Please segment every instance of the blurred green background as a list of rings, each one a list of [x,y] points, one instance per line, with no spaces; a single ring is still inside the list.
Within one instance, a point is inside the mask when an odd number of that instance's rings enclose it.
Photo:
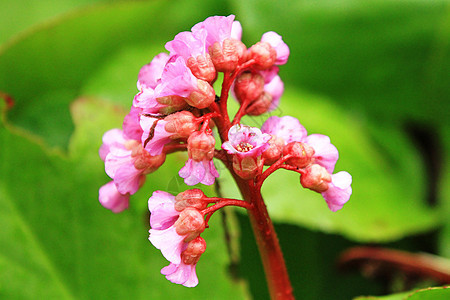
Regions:
[[[335,266],[340,253],[356,245],[376,245],[413,252],[428,252],[450,260],[450,2],[442,0],[366,0],[241,1],[235,0],[165,1],[14,0],[0,2],[0,91],[2,114],[0,131],[0,299],[54,298],[59,299],[178,299],[268,299],[268,294],[255,244],[246,215],[227,209],[227,225],[234,241],[229,252],[225,243],[221,216],[217,213],[204,236],[208,248],[197,267],[200,284],[193,290],[170,283],[158,272],[167,263],[158,250],[149,243],[147,201],[153,190],[160,189],[175,193],[188,188],[176,175],[186,159],[184,154],[173,155],[159,171],[149,175],[145,187],[132,198],[130,209],[116,216],[98,204],[98,188],[109,180],[97,153],[104,131],[119,126],[136,92],[138,70],[164,48],[166,42],[209,16],[234,14],[243,26],[243,40],[247,47],[258,41],[263,33],[272,30],[283,36],[291,51],[288,63],[281,67],[280,75],[286,84],[279,108],[270,114],[296,116],[309,132],[329,135],[340,152],[337,171],[346,170],[353,175],[353,196],[340,212],[330,213],[320,195],[301,189],[297,174],[280,171],[271,177],[262,189],[269,211],[275,222],[297,299],[349,299],[361,295],[378,295],[437,284],[433,281],[409,283],[401,273],[382,281],[362,275],[358,270],[343,272]],[[222,189],[225,195],[237,196],[237,192],[224,168],[220,167]],[[267,116],[244,119],[249,125],[260,126]]]

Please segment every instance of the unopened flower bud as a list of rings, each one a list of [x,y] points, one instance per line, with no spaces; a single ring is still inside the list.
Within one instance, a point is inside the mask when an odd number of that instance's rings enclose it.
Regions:
[[[175,198],[175,210],[179,211],[180,212],[187,208],[188,207],[192,207],[201,210],[206,208],[208,204],[208,203],[202,200],[207,197],[205,195],[200,189],[190,189],[192,190],[187,190],[178,194]]]
[[[262,165],[260,157],[250,157],[252,156],[243,157],[233,156],[233,169],[237,175],[243,179],[247,180],[250,179],[255,178],[256,175],[262,171],[263,163]]]
[[[258,116],[269,111],[270,108],[272,103],[272,97],[269,93],[265,92],[263,92],[262,94],[247,107],[246,112],[248,115],[254,116]]]
[[[198,89],[192,92],[186,100],[187,103],[192,106],[201,109],[205,108],[211,105],[215,100],[215,92],[212,86],[206,81],[200,79],[199,78],[197,82],[198,88]]]
[[[212,82],[216,78],[217,74],[216,70],[209,54],[207,53],[204,55],[199,55],[195,58],[191,56],[186,62],[186,64],[189,68],[194,76],[200,79],[208,82]]]
[[[206,243],[204,239],[199,236],[198,237],[189,242],[186,248],[181,254],[181,258],[184,264],[189,265],[196,265],[199,260],[202,254],[205,252],[206,248]]]
[[[287,160],[286,163],[293,166],[300,168],[306,167],[307,165],[311,163],[312,157],[314,154],[314,149],[307,144],[299,142],[292,142],[287,144],[284,148],[283,153],[285,155],[291,154],[293,157]]]
[[[237,98],[240,103],[247,101],[254,101],[260,96],[263,91],[265,82],[263,77],[259,73],[244,72],[237,77],[235,81],[234,90]]]
[[[165,161],[166,155],[164,154],[153,156],[151,155],[145,150],[140,142],[136,140],[128,140],[125,144],[125,148],[131,151],[131,157],[135,159],[134,162],[134,167],[138,170],[142,170],[144,175],[151,173],[157,170]]]
[[[327,191],[332,180],[331,176],[325,168],[317,164],[314,164],[309,166],[305,169],[305,173],[301,175],[300,180],[301,185],[305,188],[307,188],[320,193]]]
[[[267,165],[271,165],[274,163],[282,156],[285,143],[284,139],[280,137],[274,136],[276,135],[270,135],[273,137],[267,142],[269,143],[269,147],[263,152],[262,157],[264,160],[264,164]]]
[[[191,112],[185,111],[181,111],[168,116],[163,120],[167,121],[167,122],[164,128],[167,132],[173,134],[169,137],[172,139],[183,138],[188,138],[193,132],[197,130],[198,126],[198,123],[195,116]]]
[[[213,63],[215,67],[218,72],[230,72],[236,69],[239,62],[239,54],[236,48],[235,42],[231,39],[227,38],[228,39],[223,40],[222,44],[215,42],[209,49],[210,56]]]
[[[212,160],[214,156],[215,144],[215,140],[213,136],[204,132],[200,131],[196,131],[189,136],[188,143],[188,154],[190,158],[196,161]]]
[[[238,57],[238,63],[241,64],[247,61],[248,55],[247,47],[246,47],[244,43],[239,40],[235,39],[230,40],[234,43]]]
[[[186,102],[186,98],[176,95],[170,95],[172,96],[167,96],[156,98],[157,102],[164,105],[165,106],[159,109],[159,113],[164,114],[168,114],[172,113],[176,111],[179,111],[188,107],[188,105]]]
[[[276,51],[269,43],[265,42],[259,42],[249,48],[249,55],[248,59],[254,59],[255,61],[255,67],[262,70],[267,69],[274,65],[275,62],[277,58],[277,53]]]
[[[203,216],[197,208],[188,207],[182,211],[174,225],[176,229],[177,235],[186,235],[185,242],[189,242],[197,237],[204,231],[205,227],[205,222]]]

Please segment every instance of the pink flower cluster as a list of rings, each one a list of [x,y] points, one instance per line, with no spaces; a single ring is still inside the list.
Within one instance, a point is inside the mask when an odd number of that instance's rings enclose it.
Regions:
[[[332,174],[339,154],[327,136],[315,134],[309,135],[294,117],[270,117],[260,129],[240,124],[243,115],[260,115],[277,108],[284,90],[284,85],[279,75],[279,66],[287,62],[290,50],[277,32],[264,33],[260,41],[248,48],[241,42],[242,28],[232,15],[227,17],[213,16],[193,26],[190,31],[181,32],[164,46],[169,53],[160,53],[148,64],[141,68],[137,82],[138,91],[132,102],[132,106],[123,123],[122,129],[113,129],[105,133],[99,153],[105,164],[105,171],[112,180],[99,189],[99,199],[102,206],[116,213],[128,208],[130,195],[134,194],[143,184],[147,174],[154,172],[164,163],[167,154],[182,151],[187,152],[187,160],[178,173],[190,187],[199,184],[212,185],[219,176],[213,159],[221,161],[237,180],[248,182],[254,188],[260,189],[264,179],[280,167],[301,173],[300,181],[302,186],[321,193],[332,211],[340,210],[351,194],[351,177],[346,171]],[[252,209],[251,201],[221,198],[208,198],[199,189],[192,189],[175,196],[162,191],[155,191],[148,201],[150,213],[150,241],[170,263],[160,271],[169,281],[189,287],[197,286],[196,264],[206,248],[206,241],[199,236],[208,226],[207,222],[213,213],[224,206],[231,205]],[[232,120],[228,114],[227,101],[230,90],[241,106]],[[222,90],[217,97],[213,86],[221,78]],[[219,71],[223,73],[223,77],[218,76]]]
[[[285,162],[285,164],[295,167],[297,171],[301,173],[300,181],[303,187],[313,190],[322,194],[331,211],[336,211],[342,208],[344,204],[348,201],[352,192],[351,186],[352,178],[349,173],[342,171],[332,175],[339,156],[336,147],[332,145],[328,136],[317,134],[307,135],[307,131],[296,118],[288,116],[281,117],[271,116],[262,126],[262,132],[272,136],[269,149],[262,155],[267,165],[272,164],[283,156],[290,157]]]

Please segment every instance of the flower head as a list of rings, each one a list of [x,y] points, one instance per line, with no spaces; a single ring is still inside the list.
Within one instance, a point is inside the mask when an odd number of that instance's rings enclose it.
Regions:
[[[252,127],[245,125],[236,124],[229,129],[228,136],[228,141],[223,143],[222,148],[226,150],[230,154],[235,154],[241,157],[257,157],[261,155],[269,146],[268,142],[272,137],[266,133],[262,133],[260,129]]]

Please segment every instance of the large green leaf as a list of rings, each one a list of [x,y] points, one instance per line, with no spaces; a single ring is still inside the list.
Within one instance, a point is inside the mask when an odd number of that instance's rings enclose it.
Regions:
[[[221,13],[213,8],[225,5],[215,1],[206,0],[201,2],[179,1],[124,2],[108,5],[99,5],[67,15],[23,36],[0,50],[0,91],[10,95],[16,101],[10,115],[11,122],[44,137],[49,144],[66,147],[73,126],[70,119],[68,107],[69,103],[82,94],[83,87],[91,81],[109,60],[115,58],[128,48],[137,48],[152,49],[145,58],[141,50],[141,56],[125,56],[121,57],[133,70],[133,76],[118,76],[126,83],[127,98],[122,103],[130,103],[135,92],[135,81],[140,67],[152,59],[157,47],[162,52],[164,44],[180,31],[189,29],[192,25],[214,13]]]
[[[329,211],[321,195],[302,188],[299,182],[299,175],[293,172],[282,170],[271,175],[263,186],[263,194],[271,216],[277,221],[291,223],[329,232],[338,232],[356,240],[365,241],[385,241],[399,238],[406,235],[428,230],[440,223],[437,212],[431,210],[424,202],[424,177],[420,157],[408,141],[402,134],[391,127],[370,128],[362,119],[343,111],[326,99],[303,93],[293,92],[293,88],[288,86],[281,102],[280,109],[273,114],[282,115],[288,114],[298,118],[309,132],[325,134],[331,137],[331,142],[341,151],[336,171],[347,170],[353,177],[353,193],[349,201],[342,210],[336,213]],[[228,172],[222,172],[225,176],[223,180],[226,192],[229,196],[240,197]],[[260,127],[266,116],[244,119],[244,123]]]
[[[450,287],[436,287],[434,288],[429,288],[417,290],[415,291],[402,293],[379,297],[370,296],[368,297],[359,297],[354,300],[357,300],[369,299],[378,300],[435,300],[444,300],[449,299],[450,295]]]
[[[147,239],[149,226],[148,221],[147,200],[153,190],[159,189],[167,190],[171,179],[176,176],[175,170],[183,164],[176,156],[169,159],[157,173],[149,175],[145,189],[134,195],[129,210],[117,215],[101,207],[98,202],[98,188],[109,180],[104,174],[102,163],[97,154],[103,132],[112,127],[120,125],[126,111],[105,102],[88,99],[80,99],[72,105],[75,124],[75,131],[67,155],[48,151],[40,140],[10,126],[0,125],[0,143],[2,147],[0,154],[0,228],[0,266],[2,270],[0,277],[0,298],[50,298],[67,299],[94,298],[109,299],[114,298],[149,299],[186,298],[197,299],[203,297],[218,299],[244,298],[243,287],[230,279],[226,271],[228,260],[220,220],[213,216],[211,227],[204,234],[208,247],[197,268],[200,283],[197,288],[190,289],[170,283],[158,271],[168,263]]]
[[[392,121],[403,121],[410,118],[435,124],[449,122],[450,100],[450,42],[450,12],[448,0],[423,0],[419,1],[375,0],[366,1],[352,0],[307,0],[289,1],[251,0],[249,1],[233,1],[236,13],[244,27],[244,38],[251,43],[258,41],[263,32],[274,30],[283,36],[291,51],[289,62],[283,68],[284,80],[316,93],[329,95],[335,100],[352,110],[368,110],[379,120]]]

